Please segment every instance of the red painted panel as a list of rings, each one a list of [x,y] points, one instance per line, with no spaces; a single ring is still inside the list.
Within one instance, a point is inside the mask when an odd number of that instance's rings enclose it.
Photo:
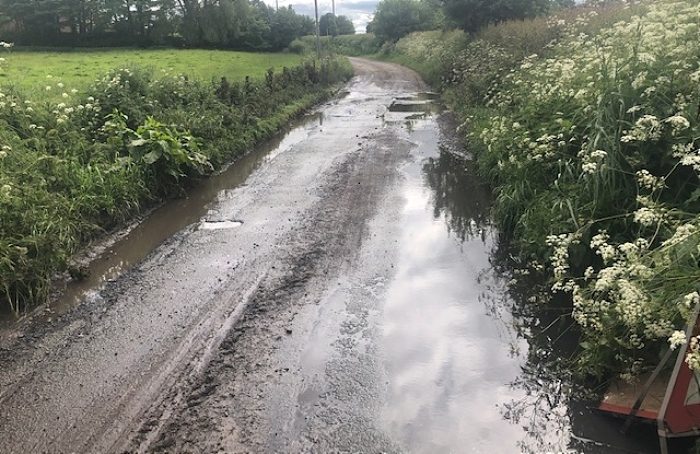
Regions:
[[[629,407],[617,405],[606,403],[601,403],[598,408],[602,411],[618,414],[625,416],[629,415],[632,409]],[[658,413],[653,411],[645,410],[640,409],[635,416],[643,419],[656,420]]]

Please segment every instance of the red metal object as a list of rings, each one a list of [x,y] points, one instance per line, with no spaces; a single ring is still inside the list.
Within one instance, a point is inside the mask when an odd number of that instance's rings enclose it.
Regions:
[[[673,434],[678,434],[692,431],[697,432],[700,427],[700,401],[698,398],[697,387],[691,389],[691,385],[697,379],[684,361],[682,363],[673,386],[670,391],[669,401],[662,416],[668,431]],[[685,355],[685,351],[683,351],[683,358]]]
[[[630,413],[632,408],[629,406],[625,406],[613,404],[603,402],[598,406],[599,410],[624,416],[628,416]],[[658,412],[651,410],[646,410],[642,409],[637,412],[635,416],[642,419],[647,419],[653,421],[657,420]]]
[[[625,430],[634,418],[651,421],[656,421],[662,453],[668,453],[666,438],[693,436],[700,436],[700,374],[692,372],[685,361],[688,345],[680,347],[677,352],[668,351],[653,373],[649,375],[644,386],[638,389],[632,385],[613,384],[608,390],[598,408],[603,411],[628,417]],[[700,324],[698,319],[700,308],[700,303],[696,307],[686,332],[686,338],[700,335]],[[675,354],[676,359],[671,374],[664,373],[666,364]]]

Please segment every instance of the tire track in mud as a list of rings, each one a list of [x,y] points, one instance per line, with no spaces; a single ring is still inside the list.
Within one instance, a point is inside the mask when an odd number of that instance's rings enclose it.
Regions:
[[[344,269],[351,267],[365,235],[367,222],[374,217],[383,197],[399,176],[398,167],[407,159],[412,143],[399,139],[390,129],[367,137],[369,145],[347,155],[325,181],[318,200],[302,224],[293,231],[287,240],[289,247],[283,267],[273,269],[254,292],[239,321],[226,336],[203,373],[194,381],[165,398],[163,402],[177,402],[173,408],[154,408],[129,445],[127,450],[166,452],[248,452],[275,451],[276,435],[264,415],[273,409],[260,408],[267,385],[290,372],[290,368],[278,363],[274,353],[287,338],[295,334],[291,327],[300,308],[309,304],[318,304],[329,283]],[[367,446],[391,448],[391,444],[377,433],[366,440]],[[310,449],[318,441],[311,438],[295,440]],[[172,394],[182,396],[177,400]]]

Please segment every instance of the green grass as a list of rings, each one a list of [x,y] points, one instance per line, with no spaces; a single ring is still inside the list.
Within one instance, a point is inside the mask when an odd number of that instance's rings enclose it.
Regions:
[[[204,80],[219,79],[224,76],[231,80],[238,80],[247,76],[262,77],[266,70],[272,67],[278,70],[285,66],[294,66],[300,63],[302,56],[288,53],[258,53],[212,50],[182,50],[100,49],[96,50],[48,51],[16,50],[0,54],[6,61],[0,65],[0,86],[11,86],[20,90],[30,97],[56,100],[63,93],[75,89],[82,92],[97,79],[102,77],[112,69],[130,67],[141,67],[154,70],[154,74],[185,74],[193,78]],[[50,91],[46,91],[45,86],[53,86]],[[55,86],[59,83],[65,84],[63,88]]]

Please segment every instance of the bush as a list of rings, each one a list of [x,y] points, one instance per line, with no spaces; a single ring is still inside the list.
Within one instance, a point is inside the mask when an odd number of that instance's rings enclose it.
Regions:
[[[405,64],[417,70],[426,80],[437,88],[442,88],[444,80],[450,80],[452,73],[452,68],[455,64],[458,54],[468,43],[468,36],[462,31],[455,30],[446,32],[438,31],[418,32],[410,34],[393,45],[385,45],[382,52],[384,56]]]
[[[351,56],[358,56],[375,54],[379,51],[380,43],[373,34],[354,34],[356,35],[324,36],[320,37],[322,50],[324,54],[337,54]],[[306,36],[295,40],[291,43],[288,49],[291,52],[302,54],[312,54],[316,52],[316,40],[315,36]]]

